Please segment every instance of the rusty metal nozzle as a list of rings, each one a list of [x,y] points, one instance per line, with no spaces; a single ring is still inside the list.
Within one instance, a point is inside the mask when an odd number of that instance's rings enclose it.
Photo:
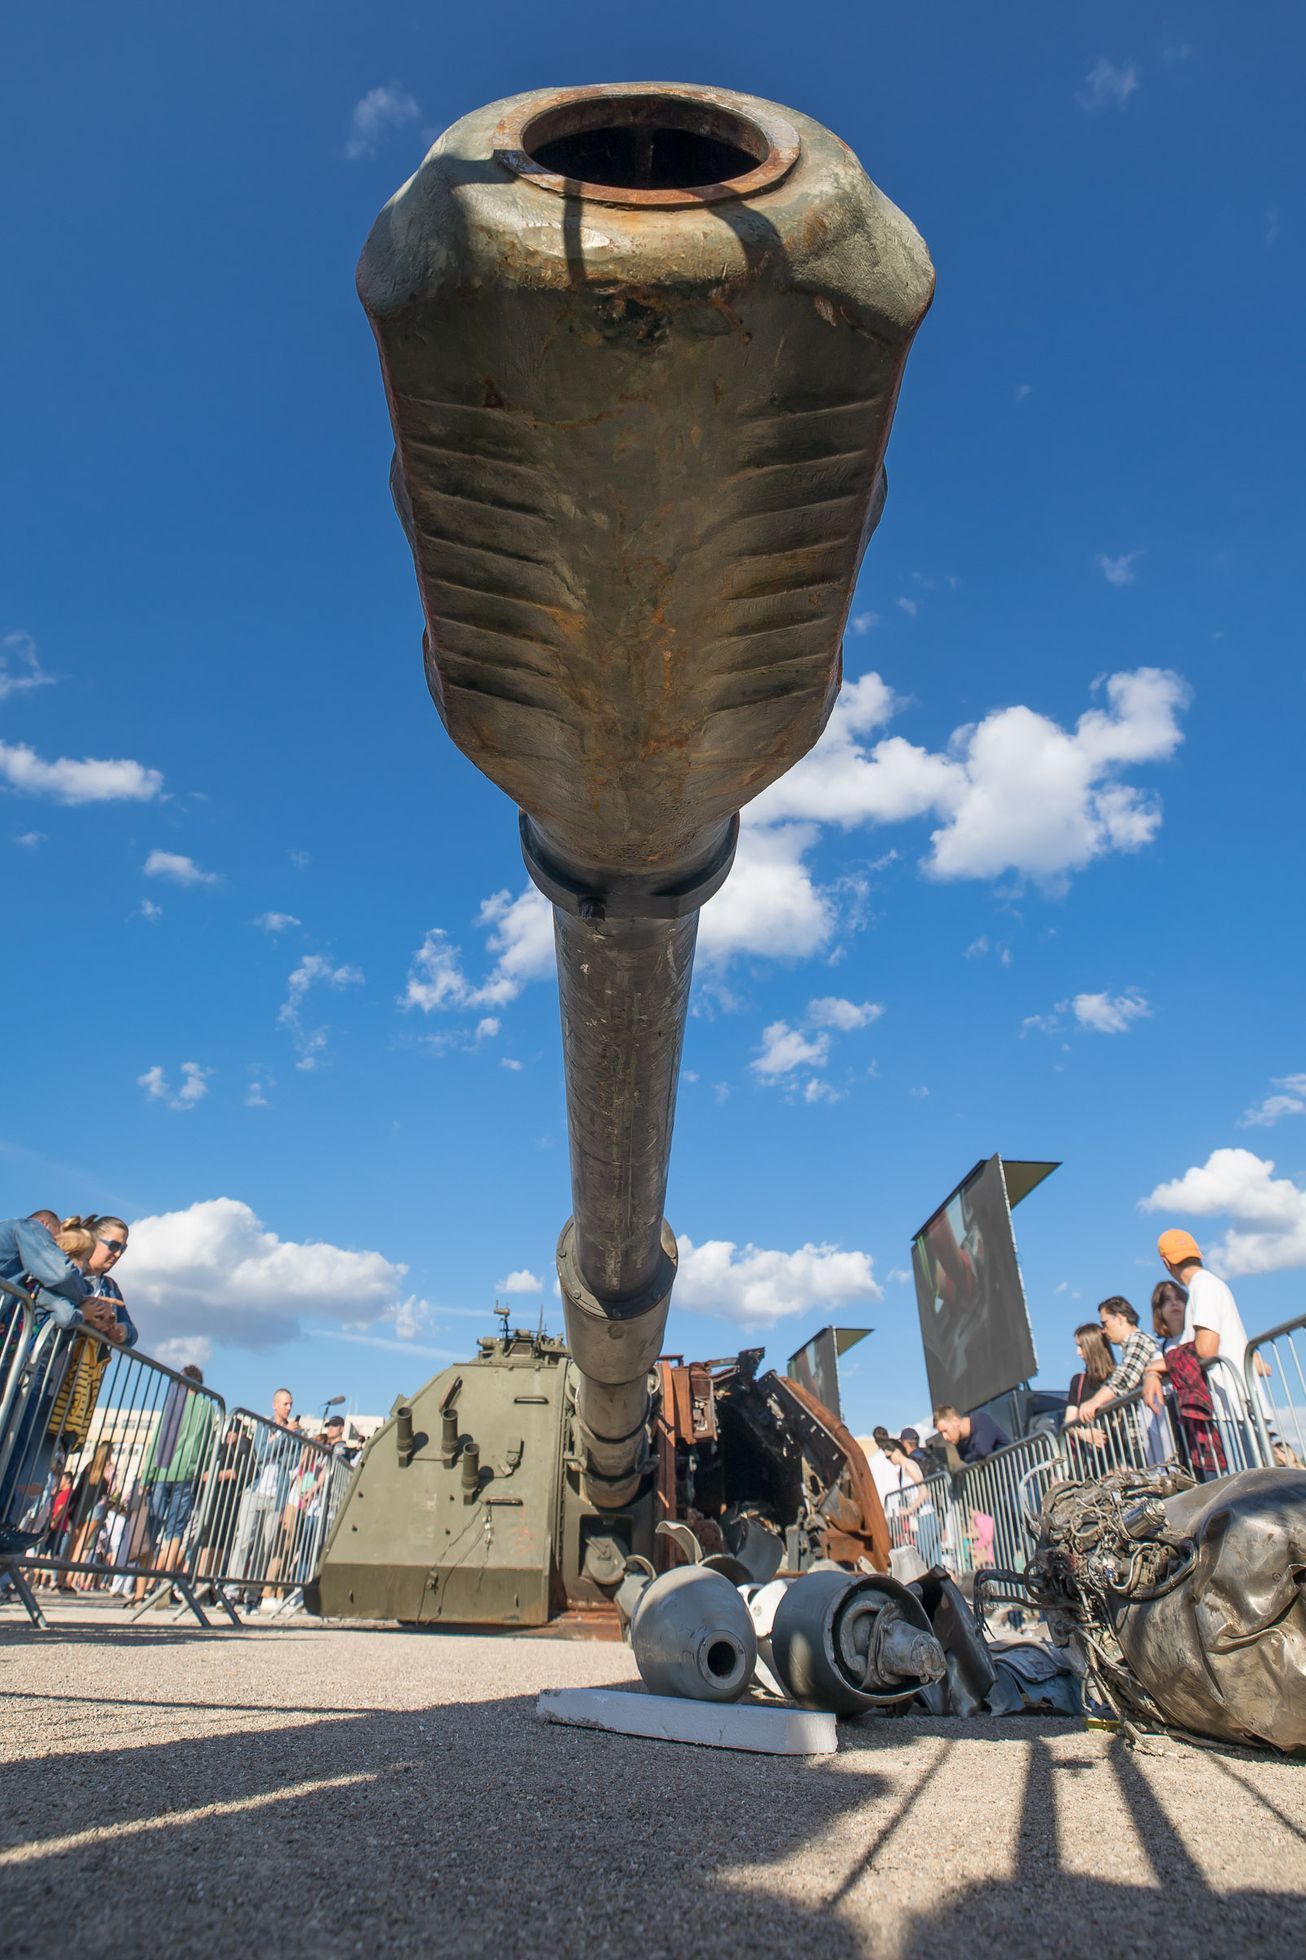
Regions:
[[[581,1382],[575,1413],[590,1499],[604,1509],[628,1503],[644,1472],[649,1368],[661,1348],[677,1254],[663,1208],[698,911],[729,875],[742,807],[795,763],[819,737],[839,687],[842,633],[863,551],[884,502],[883,458],[908,348],[933,294],[933,273],[922,241],[839,140],[810,119],[747,95],[683,84],[636,84],[523,94],[470,114],[448,130],[377,220],[359,263],[359,290],[376,335],[395,437],[394,496],[412,548],[426,622],[425,653],[430,692],[454,742],[518,804],[526,867],[554,907],[571,1150],[572,1209],[557,1255],[569,1342]]]

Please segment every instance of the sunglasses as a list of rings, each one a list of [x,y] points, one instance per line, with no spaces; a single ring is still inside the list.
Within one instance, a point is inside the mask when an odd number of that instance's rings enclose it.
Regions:
[[[101,1238],[97,1241],[105,1247],[117,1256],[126,1250],[126,1242],[121,1240]]]

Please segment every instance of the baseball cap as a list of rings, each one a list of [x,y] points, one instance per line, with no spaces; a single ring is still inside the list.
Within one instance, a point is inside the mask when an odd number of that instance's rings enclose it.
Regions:
[[[1157,1250],[1163,1261],[1177,1266],[1189,1260],[1201,1260],[1200,1248],[1191,1234],[1181,1228],[1169,1228],[1161,1233],[1157,1242]]]
[[[919,1432],[913,1428],[904,1428],[901,1433],[901,1439],[905,1442],[909,1440],[914,1443],[919,1443]]]

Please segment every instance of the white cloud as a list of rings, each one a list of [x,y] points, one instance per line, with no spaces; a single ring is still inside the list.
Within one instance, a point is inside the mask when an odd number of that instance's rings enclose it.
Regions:
[[[1094,562],[1108,584],[1118,588],[1134,585],[1137,581],[1136,562],[1144,554],[1140,549],[1113,557],[1100,553],[1095,556]]]
[[[773,1080],[801,1067],[823,1067],[828,1059],[830,1036],[822,1032],[810,1038],[781,1019],[763,1029],[761,1049],[757,1058],[750,1063],[750,1068],[765,1079]]]
[[[850,630],[855,634],[860,636],[868,633],[875,629],[880,623],[880,616],[872,610],[867,610],[851,616],[848,623]]]
[[[497,1037],[501,1030],[501,1022],[498,1017],[488,1016],[478,1021],[473,1035],[476,1041]]]
[[[936,879],[993,877],[1012,870],[1056,888],[1071,873],[1106,853],[1139,849],[1154,836],[1161,822],[1157,803],[1115,779],[1120,769],[1170,757],[1182,739],[1177,717],[1189,694],[1177,674],[1147,668],[1109,676],[1103,684],[1107,706],[1086,711],[1071,732],[1025,706],[1003,708],[954,733],[946,753],[929,752],[895,736],[868,745],[863,738],[887,720],[897,704],[886,685],[873,673],[845,690],[817,747],[752,806],[751,825],[803,820],[850,828],[936,815],[942,819],[922,868]],[[808,836],[790,856],[789,876],[813,889],[802,856],[815,840]],[[835,927],[828,918],[822,945]]]
[[[113,801],[152,801],[163,792],[163,774],[131,760],[68,759],[46,761],[27,745],[0,743],[0,780],[19,793],[45,797],[68,806]]]
[[[33,830],[16,834],[14,841],[23,848],[30,849],[35,849],[47,840],[45,833]]]
[[[178,1371],[189,1365],[194,1365],[202,1369],[210,1364],[213,1351],[213,1340],[200,1336],[181,1336],[156,1342],[151,1351],[154,1357],[168,1366]]]
[[[1266,1096],[1260,1103],[1248,1108],[1239,1119],[1239,1127],[1271,1127],[1286,1117],[1306,1113],[1306,1074],[1297,1074],[1275,1079],[1274,1087],[1277,1092]]]
[[[264,1077],[261,1070],[256,1072],[245,1093],[244,1100],[245,1106],[251,1108],[267,1108],[271,1106],[266,1092],[273,1085],[270,1079]]]
[[[500,1066],[504,1069],[511,1072],[523,1072],[524,1065],[520,1060],[506,1056],[501,1059]]]
[[[903,1285],[913,1283],[913,1272],[908,1268],[893,1268],[885,1275],[886,1283]]]
[[[423,1303],[405,1302],[401,1283],[408,1268],[372,1250],[353,1251],[325,1242],[283,1240],[265,1227],[247,1203],[222,1197],[195,1203],[188,1208],[137,1220],[131,1230],[130,1302],[147,1350],[157,1352],[160,1339],[192,1336],[254,1348],[267,1348],[293,1339],[300,1333],[299,1314],[354,1325],[387,1320],[400,1331]]]
[[[838,997],[827,996],[814,999],[809,1003],[806,1018],[811,1025],[847,1032],[867,1027],[883,1016],[885,1009],[881,1004],[867,1002],[857,1003]]]
[[[1140,85],[1140,73],[1132,59],[1116,64],[1104,56],[1096,59],[1088,69],[1083,85],[1075,97],[1076,103],[1088,113],[1097,113],[1113,107],[1123,109]]]
[[[497,1283],[496,1293],[525,1294],[539,1293],[544,1290],[543,1283],[531,1270],[522,1268],[513,1270]]]
[[[918,601],[909,597],[901,596],[896,599],[897,606],[910,618],[916,618],[920,609]]]
[[[187,855],[152,849],[147,858],[143,870],[145,876],[164,879],[182,886],[215,885],[220,882],[219,874],[204,870]]]
[[[834,1245],[809,1243],[794,1251],[765,1250],[749,1243],[740,1249],[734,1242],[716,1239],[696,1246],[688,1236],[679,1236],[679,1269],[673,1298],[678,1309],[710,1313],[751,1326],[766,1326],[793,1315],[820,1310],[835,1310],[852,1302],[881,1297],[869,1254],[859,1250],[844,1251]]]
[[[324,1025],[310,1030],[304,1026],[301,1011],[307,995],[314,986],[325,985],[337,990],[364,982],[364,975],[358,968],[347,964],[335,965],[326,957],[314,954],[305,956],[289,976],[287,998],[278,1012],[278,1024],[290,1033],[299,1055],[296,1066],[301,1071],[312,1072],[319,1068],[327,1046],[329,1030]]]
[[[939,822],[920,868],[935,879],[993,878],[1012,871],[1059,893],[1071,874],[1104,855],[1141,849],[1157,834],[1162,817],[1157,799],[1117,779],[1124,769],[1169,758],[1183,739],[1178,718],[1189,697],[1185,683],[1173,672],[1146,667],[1104,678],[1105,706],[1090,708],[1070,730],[1026,707],[1006,707],[955,731],[945,751],[935,753],[880,731],[901,705],[878,673],[845,685],[821,739],[811,752],[744,810],[736,863],[723,888],[703,909],[698,942],[702,968],[710,975],[738,956],[796,960],[837,949],[838,933],[858,924],[870,888],[863,870],[821,887],[809,862],[826,825],[845,830],[933,817]],[[487,898],[478,914],[497,962],[479,985],[467,977],[460,949],[441,928],[432,929],[414,955],[401,1004],[424,1012],[504,1005],[529,981],[554,972],[550,907],[530,885],[514,900],[504,891]],[[899,855],[890,849],[868,868],[880,871]]]
[[[192,1061],[181,1063],[181,1082],[175,1093],[163,1067],[159,1065],[152,1066],[137,1078],[138,1085],[144,1089],[149,1100],[163,1102],[174,1111],[184,1111],[195,1107],[208,1093],[207,1085],[215,1071]]]
[[[420,113],[418,105],[409,93],[397,86],[378,86],[368,91],[356,104],[352,112],[349,133],[345,146],[345,156],[350,160],[373,158],[383,138],[392,131],[406,126],[417,120]]]
[[[1134,1022],[1151,1014],[1150,1002],[1135,988],[1123,993],[1113,996],[1107,993],[1081,993],[1072,998],[1070,1007],[1079,1026],[1090,1031],[1106,1034],[1126,1033]]]
[[[803,1085],[802,1094],[803,1101],[809,1104],[826,1103],[835,1103],[846,1099],[846,1091],[837,1089],[826,1080],[819,1077],[809,1077]]]
[[[302,923],[300,919],[288,913],[276,911],[269,911],[259,916],[254,922],[259,927],[270,934],[276,935],[287,929],[300,927]]]
[[[35,643],[27,632],[15,631],[0,638],[0,702],[16,695],[54,684],[54,677],[44,671],[40,664]]]
[[[798,959],[823,950],[835,934],[838,915],[832,895],[817,888],[804,858],[817,842],[818,831],[814,824],[782,824],[769,828],[760,816],[745,812],[734,868],[722,889],[702,909],[698,940],[699,953],[707,966],[720,966],[737,954]]]
[[[1032,384],[1022,383],[1017,385],[1014,391],[1014,398],[1017,403],[1021,403],[1028,399],[1033,391]]]
[[[504,1005],[513,1000],[530,980],[551,976],[555,969],[552,908],[532,884],[514,898],[506,891],[496,892],[481,903],[476,922],[487,931],[487,946],[498,958],[483,984],[473,984],[464,973],[461,950],[441,927],[430,929],[412,958],[401,1005],[428,1014],[437,1011]],[[499,1032],[499,1022],[491,1015],[478,1024],[478,1035]]]
[[[1140,1204],[1145,1211],[1225,1217],[1235,1221],[1221,1242],[1206,1253],[1206,1263],[1232,1277],[1306,1266],[1306,1193],[1288,1178],[1274,1178],[1275,1163],[1239,1147],[1214,1149],[1204,1166],[1189,1168],[1181,1177],[1159,1185]]]
[[[311,855],[301,850],[291,849],[288,853],[289,860],[296,869],[305,869],[312,861]]]
[[[155,923],[164,916],[164,908],[149,898],[143,896],[139,901],[133,916],[139,917],[151,923]]]

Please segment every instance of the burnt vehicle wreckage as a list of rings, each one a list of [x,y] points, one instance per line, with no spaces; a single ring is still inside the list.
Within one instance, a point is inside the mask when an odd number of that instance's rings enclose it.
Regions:
[[[937,1710],[984,1706],[995,1671],[961,1594],[941,1570],[903,1587],[888,1575],[889,1534],[864,1454],[839,1421],[795,1381],[759,1370],[760,1351],[689,1365],[662,1355],[678,1247],[663,1208],[699,912],[731,874],[742,809],[810,751],[840,690],[843,631],[864,551],[884,507],[884,458],[908,352],[934,293],[926,246],[839,139],[806,116],[747,95],[688,85],[634,84],[522,94],[471,113],[446,132],[375,222],[357,278],[377,344],[395,442],[392,491],[418,575],[428,687],[453,743],[517,804],[525,866],[554,911],[573,1202],[556,1250],[566,1341],[507,1329],[401,1403],[368,1445],[304,1597],[315,1613],[522,1630],[556,1623],[628,1620],[640,1669],[711,1699],[743,1694],[758,1665],[795,1701],[848,1712],[923,1698]],[[1142,1598],[1117,1614],[1107,1565],[1084,1560],[1059,1498],[1029,1595],[1087,1643],[1104,1686],[1153,1665],[1131,1633]],[[1185,1633],[1210,1681],[1201,1625],[1189,1615]],[[1274,1640],[1302,1609],[1296,1587],[1275,1623]],[[1114,1671],[1108,1684],[1101,1633],[1110,1621]],[[1184,1726],[1203,1728],[1200,1686]]]

